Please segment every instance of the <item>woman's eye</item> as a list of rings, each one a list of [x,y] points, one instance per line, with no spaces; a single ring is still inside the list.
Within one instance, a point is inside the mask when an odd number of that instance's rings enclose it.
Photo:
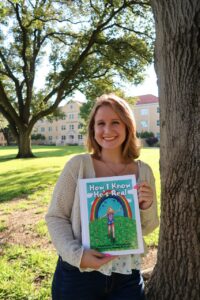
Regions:
[[[101,126],[105,124],[102,122],[97,123],[98,126]]]
[[[118,121],[113,121],[113,124],[120,124],[120,122]]]

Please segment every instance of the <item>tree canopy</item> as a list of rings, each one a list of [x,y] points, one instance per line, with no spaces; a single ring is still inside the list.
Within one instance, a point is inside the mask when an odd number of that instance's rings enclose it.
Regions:
[[[124,98],[129,104],[133,104],[137,101],[137,97],[127,96],[126,92],[125,92],[120,88],[116,86],[112,78],[108,78],[104,77],[103,78],[99,78],[89,81],[91,82],[86,83],[85,87],[87,87],[85,90],[85,94],[87,101],[87,102],[83,104],[80,108],[80,115],[84,123],[83,132],[84,133],[86,132],[88,117],[96,101],[96,98],[101,95],[105,93],[114,93],[120,97]]]
[[[87,89],[88,85],[92,85],[96,79],[112,78],[112,82],[119,85],[125,80],[134,83],[138,83],[142,80],[145,67],[152,59],[152,19],[150,7],[148,1],[101,1],[97,0],[89,1],[16,0],[3,0],[0,4],[0,111],[8,121],[19,147],[18,157],[31,157],[30,135],[34,125],[38,120],[53,113],[63,99],[73,94],[74,90],[78,89],[84,93]],[[41,86],[36,85],[38,78],[45,84]]]

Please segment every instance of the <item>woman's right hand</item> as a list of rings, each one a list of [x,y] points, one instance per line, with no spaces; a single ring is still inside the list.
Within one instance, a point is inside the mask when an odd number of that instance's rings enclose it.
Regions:
[[[97,270],[98,269],[103,265],[116,258],[118,257],[116,256],[110,255],[102,253],[92,249],[86,249],[88,250],[84,250],[81,261],[80,266],[80,268],[89,268]]]

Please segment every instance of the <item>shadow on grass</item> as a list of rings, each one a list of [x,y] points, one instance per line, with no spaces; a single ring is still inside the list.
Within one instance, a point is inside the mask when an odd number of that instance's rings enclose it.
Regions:
[[[0,156],[0,163],[3,162],[4,162],[16,159],[16,155],[10,154],[11,155]]]
[[[35,158],[52,157],[58,157],[81,153],[85,152],[85,150],[83,146],[59,146],[61,147],[55,146],[32,146],[32,151],[35,156]],[[9,146],[1,148],[0,149],[0,163],[3,162],[5,162],[13,159],[19,159],[17,158],[16,158],[17,152],[17,147],[12,147],[14,146],[8,147]],[[11,153],[8,154],[5,152],[13,152],[10,154]],[[34,158],[29,158],[32,159]]]
[[[48,146],[34,146],[33,149],[34,154],[39,158],[37,159],[13,159],[13,156],[16,151],[16,147],[11,148],[7,147],[7,151],[1,151],[0,149],[0,154],[4,153],[6,154],[0,157],[1,164],[0,173],[0,203],[8,201],[12,201],[12,199],[17,198],[29,196],[38,190],[42,190],[53,187],[61,171],[62,167],[58,159],[52,160],[53,157],[66,157],[66,161],[68,160],[68,156],[73,155],[79,154],[84,152],[84,148],[80,146],[68,146],[64,147]],[[7,164],[5,160],[11,161],[11,164]],[[54,161],[57,162],[55,165]]]
[[[80,146],[68,146],[68,148],[63,147],[59,148],[57,146],[56,150],[52,151],[52,150],[47,152],[41,151],[33,152],[36,157],[36,158],[45,157],[57,157],[66,156],[74,154],[77,154],[85,152],[84,148]],[[52,149],[51,147],[50,149]]]
[[[49,187],[54,185],[61,171],[59,167],[52,167],[50,172],[45,169],[41,171],[32,171],[31,169],[29,173],[27,169],[25,170],[26,176],[24,176],[22,172],[18,171],[13,171],[7,172],[6,177],[5,174],[0,175],[0,183],[1,181],[0,188],[1,191],[0,196],[0,203],[11,201],[19,197],[23,198],[30,195],[35,192]]]

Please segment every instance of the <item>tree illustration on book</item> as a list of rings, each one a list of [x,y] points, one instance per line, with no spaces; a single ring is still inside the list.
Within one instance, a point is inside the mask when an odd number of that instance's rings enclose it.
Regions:
[[[137,194],[133,187],[136,184],[134,175],[127,175],[125,176],[119,176],[102,178],[88,179],[80,179],[80,197],[81,209],[82,231],[82,242],[85,247],[95,249],[99,251],[114,254],[143,253],[143,246]]]

